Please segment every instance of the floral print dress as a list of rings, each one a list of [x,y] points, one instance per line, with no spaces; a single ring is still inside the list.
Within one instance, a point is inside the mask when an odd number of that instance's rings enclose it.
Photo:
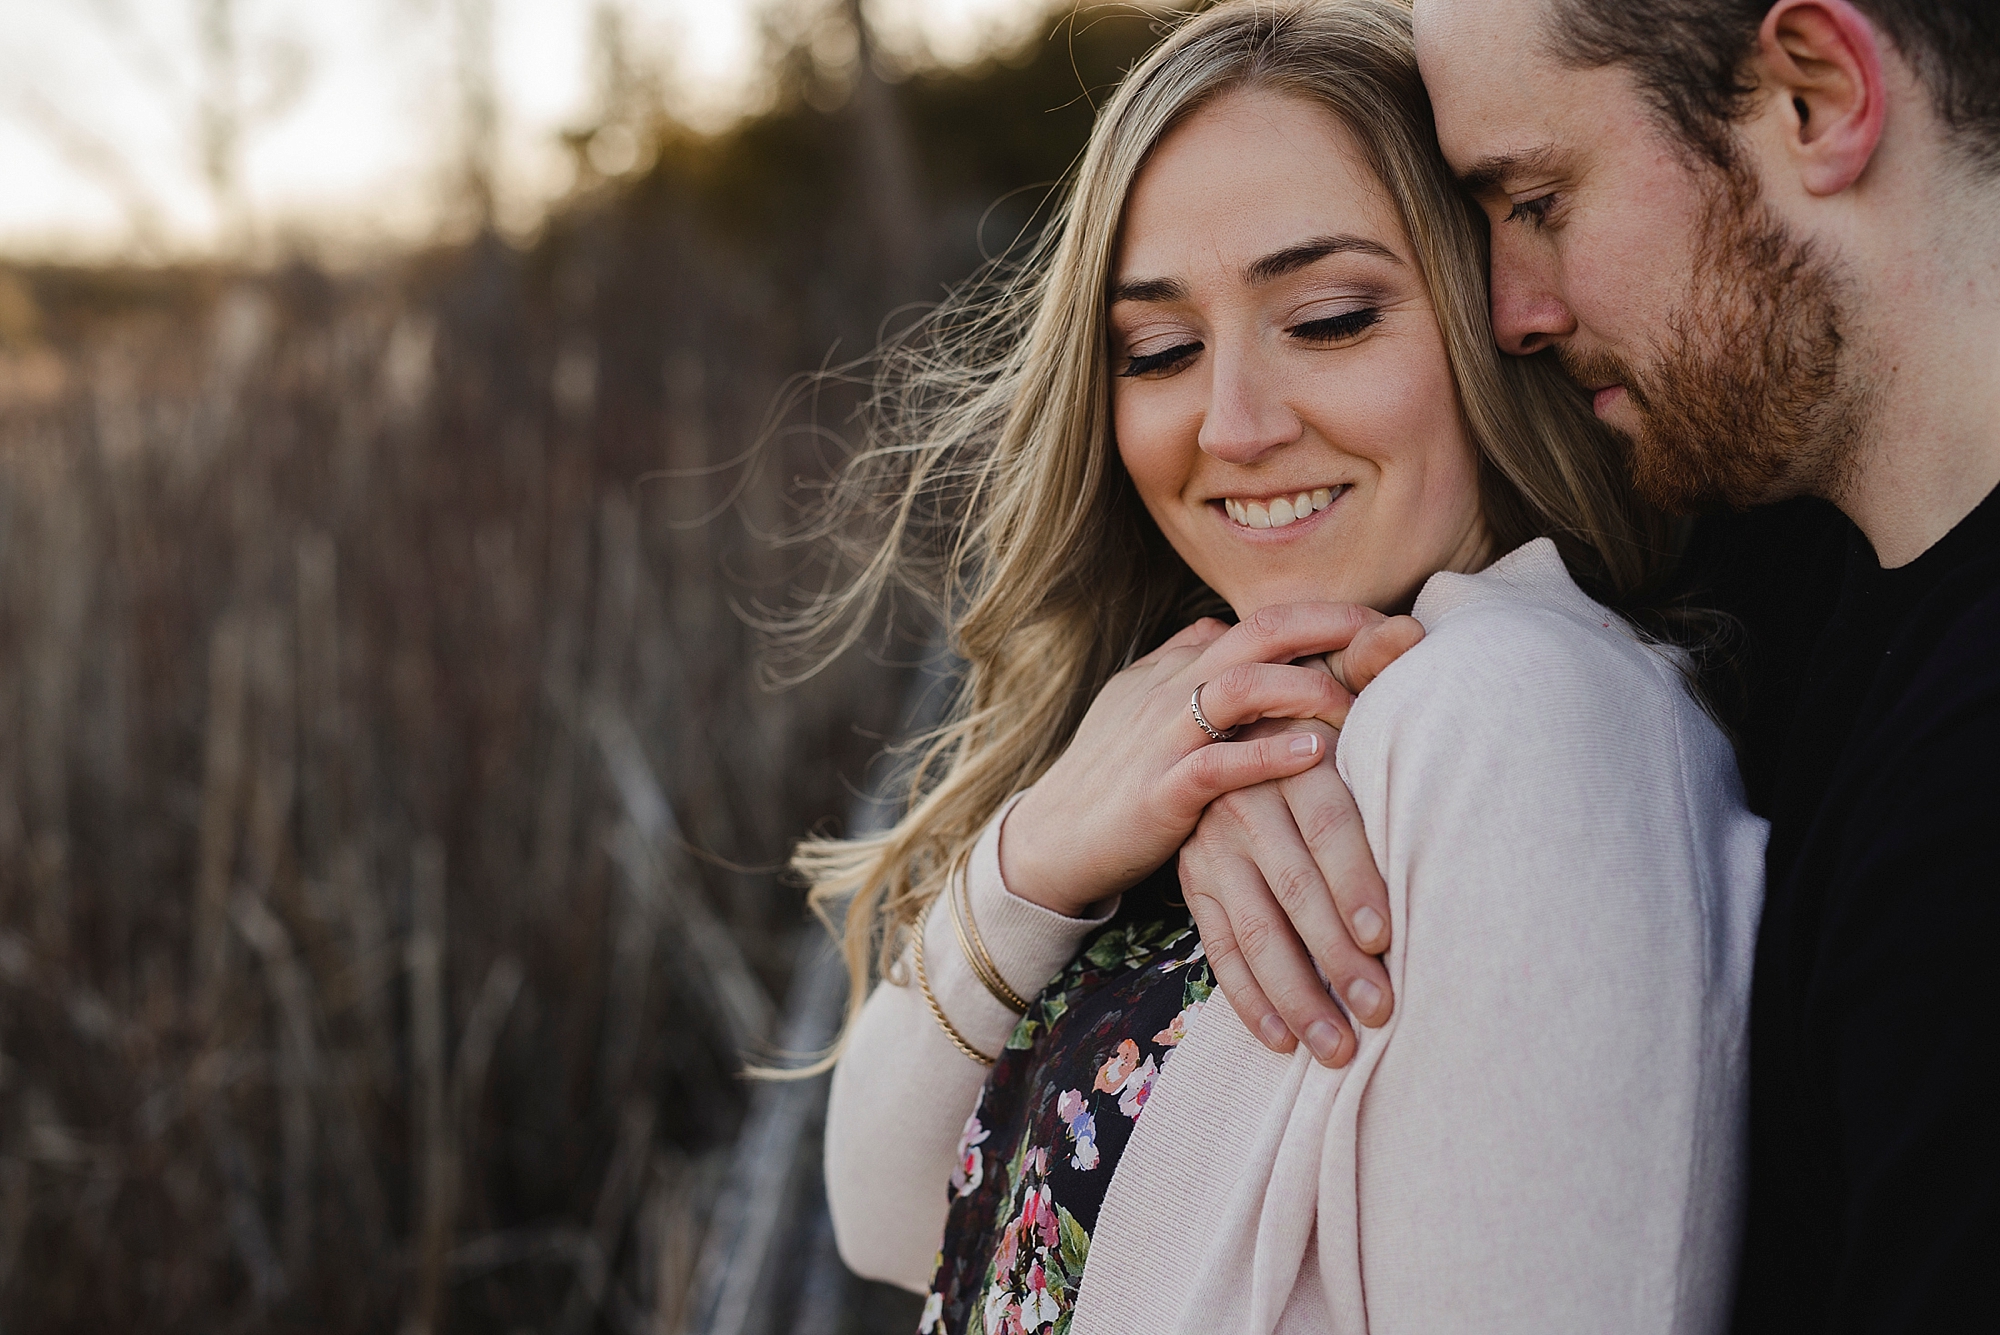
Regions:
[[[1117,914],[1088,938],[1076,958],[1035,998],[991,1070],[975,1112],[966,1124],[948,1189],[949,1207],[942,1248],[922,1318],[920,1335],[1067,1335],[1099,1211],[1112,1175],[1162,1069],[1213,989],[1213,977],[1180,892],[1176,865],[1170,863],[1124,896]]]

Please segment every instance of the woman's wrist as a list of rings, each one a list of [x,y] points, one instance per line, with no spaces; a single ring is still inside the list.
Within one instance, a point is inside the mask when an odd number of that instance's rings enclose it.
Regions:
[[[1002,886],[1009,894],[1040,907],[1073,918],[1086,916],[1092,906],[1107,896],[1086,891],[1080,898],[1074,885],[1067,885],[1063,868],[1044,866],[1040,856],[1050,841],[1017,837],[1023,833],[1020,814],[1024,808],[1031,808],[1040,794],[1031,786],[1004,815],[998,835],[998,862]],[[1035,823],[1032,808],[1028,821],[1030,831]]]

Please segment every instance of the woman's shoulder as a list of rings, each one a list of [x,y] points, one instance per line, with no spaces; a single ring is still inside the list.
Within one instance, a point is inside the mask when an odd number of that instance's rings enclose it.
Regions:
[[[1428,867],[1449,866],[1505,895],[1542,894],[1561,901],[1581,888],[1623,883],[1649,893],[1668,883],[1748,895],[1761,883],[1763,824],[1745,808],[1732,746],[1694,697],[1671,650],[1650,643],[1574,586],[1550,543],[1531,544],[1475,576],[1434,576],[1415,609],[1428,634],[1358,696],[1335,755],[1385,867],[1422,854]]]
[[[1427,635],[1360,694],[1342,735],[1342,751],[1359,754],[1426,738],[1467,760],[1484,750],[1520,757],[1549,749],[1652,763],[1662,748],[1679,753],[1691,742],[1701,752],[1728,745],[1691,693],[1673,648],[1650,643],[1619,616],[1591,599],[1571,580],[1552,542],[1539,538],[1476,574],[1441,573],[1428,581],[1413,610]]]
[[[1428,580],[1412,611],[1426,629],[1426,638],[1380,679],[1404,689],[1447,698],[1507,677],[1514,688],[1482,702],[1486,710],[1512,702],[1529,706],[1554,691],[1574,707],[1581,694],[1695,708],[1676,649],[1647,640],[1622,617],[1592,599],[1573,581],[1551,540],[1542,537],[1521,547],[1474,575],[1442,572]]]

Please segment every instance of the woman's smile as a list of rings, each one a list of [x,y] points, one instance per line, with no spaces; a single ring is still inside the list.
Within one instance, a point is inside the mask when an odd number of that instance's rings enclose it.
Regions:
[[[1242,615],[1283,602],[1331,599],[1400,611],[1428,576],[1442,569],[1477,569],[1489,555],[1475,457],[1430,296],[1406,232],[1346,127],[1312,103],[1264,90],[1225,94],[1170,131],[1137,177],[1126,208],[1110,306],[1113,423],[1120,455],[1146,509],[1192,570]]]
[[[1220,506],[1229,522],[1235,527],[1255,532],[1287,529],[1313,519],[1349,489],[1342,485],[1313,487],[1266,497],[1227,497],[1213,503]]]

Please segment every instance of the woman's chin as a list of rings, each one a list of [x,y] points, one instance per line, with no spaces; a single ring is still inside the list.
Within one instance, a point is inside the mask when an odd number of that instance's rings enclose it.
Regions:
[[[1332,578],[1303,575],[1292,578],[1265,578],[1227,586],[1210,581],[1210,586],[1228,602],[1239,621],[1266,607],[1288,604],[1319,603],[1356,604],[1390,616],[1407,613],[1430,571],[1417,574],[1378,572],[1374,578]]]
[[[1239,621],[1265,608],[1280,605],[1314,603],[1353,603],[1381,610],[1377,603],[1391,601],[1371,596],[1373,591],[1347,587],[1339,583],[1300,581],[1256,586],[1241,592],[1241,596],[1225,591],[1224,595]]]

